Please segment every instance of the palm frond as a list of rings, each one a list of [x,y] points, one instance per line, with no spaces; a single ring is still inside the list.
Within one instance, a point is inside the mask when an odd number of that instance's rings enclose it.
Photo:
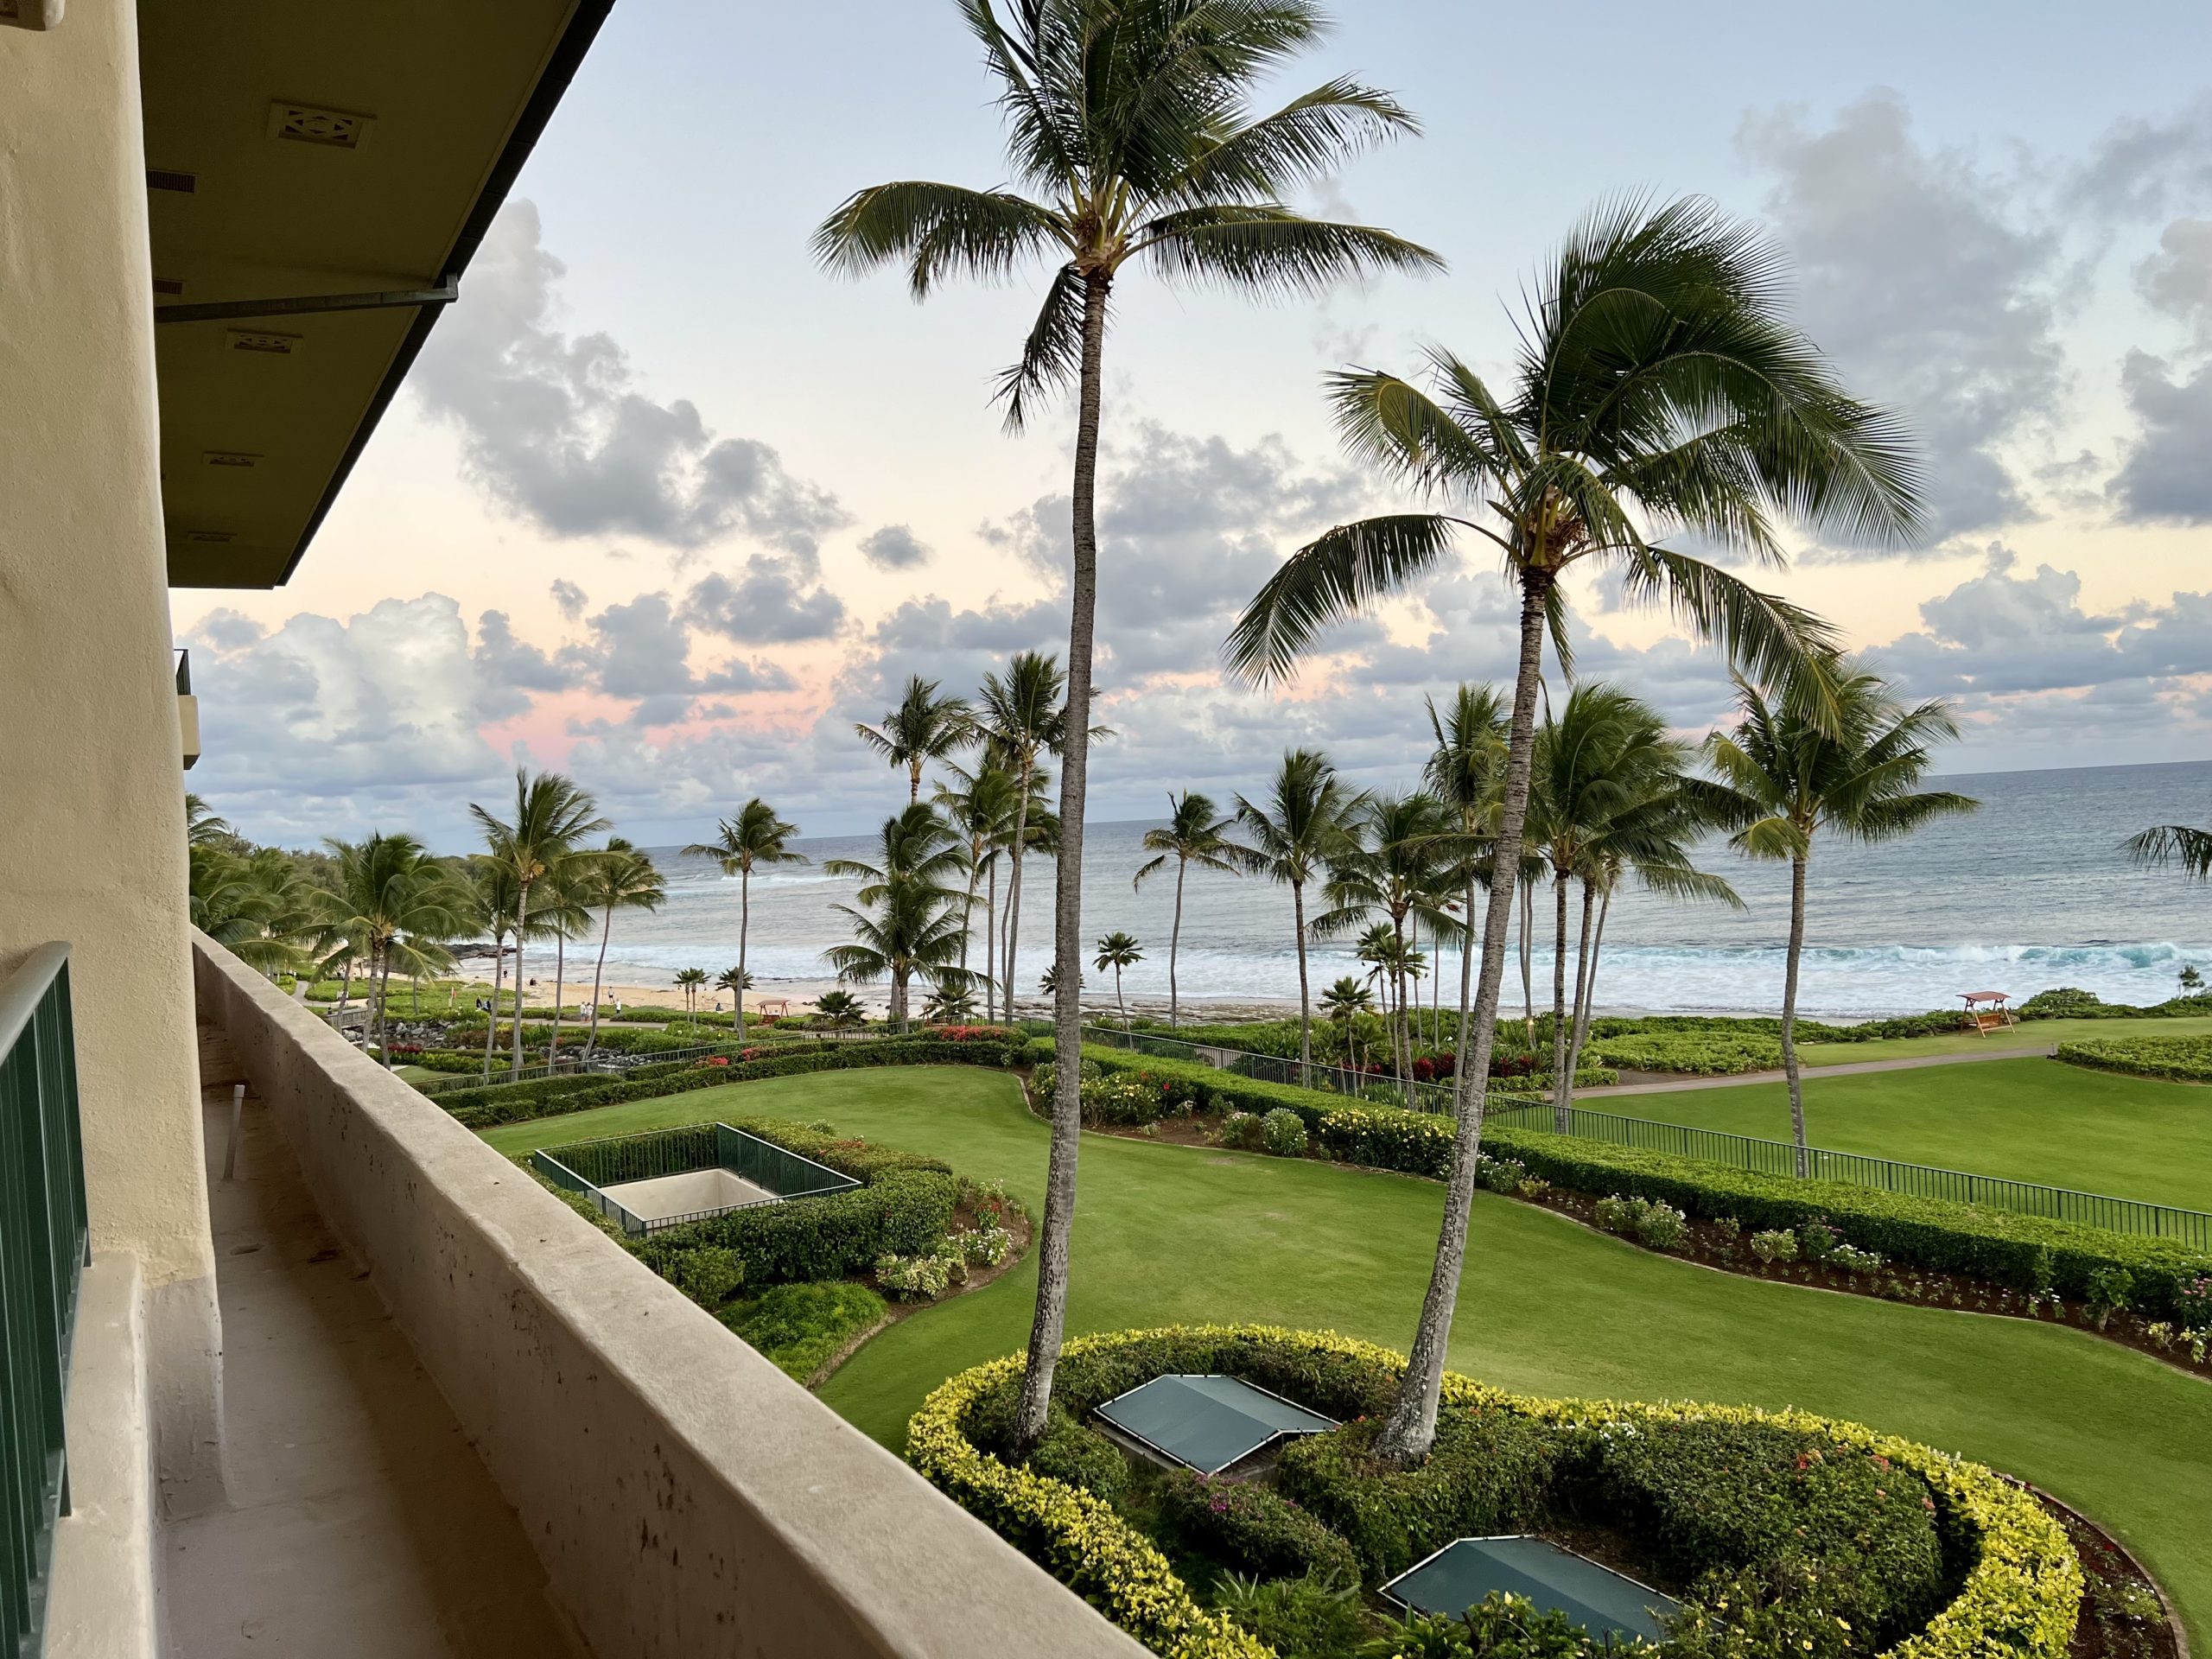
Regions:
[[[1025,430],[1033,403],[1074,381],[1081,369],[1084,338],[1084,283],[1071,262],[1057,270],[1017,362],[1000,372],[992,400],[1004,405],[1004,425],[1009,434]]]
[[[2199,880],[2212,880],[2212,830],[2178,824],[2153,826],[2130,838],[2124,845],[2133,861],[2141,866],[2160,868],[2177,863],[2186,878]]]
[[[1225,664],[1235,677],[1257,684],[1282,679],[1326,626],[1356,614],[1439,567],[1465,521],[1440,514],[1402,514],[1381,517],[1336,527],[1294,553],[1274,573],[1240,616],[1222,650]]]
[[[1220,285],[1249,293],[1293,296],[1316,295],[1338,283],[1397,270],[1427,275],[1445,269],[1440,255],[1378,227],[1311,219],[1279,203],[1204,206],[1172,212],[1144,226],[1131,250],[1144,252],[1163,278]]]
[[[1391,95],[1340,76],[1204,149],[1166,194],[1167,199],[1187,206],[1235,198],[1279,197],[1294,186],[1332,177],[1359,152],[1396,136],[1419,134],[1419,122]]]
[[[930,181],[901,181],[865,188],[848,198],[817,231],[812,248],[818,263],[836,274],[857,275],[894,262],[907,262],[911,292],[919,300],[946,274],[963,275],[986,281],[1005,280],[1026,260],[1070,244],[1069,230],[1053,210],[1007,192],[979,190]]]

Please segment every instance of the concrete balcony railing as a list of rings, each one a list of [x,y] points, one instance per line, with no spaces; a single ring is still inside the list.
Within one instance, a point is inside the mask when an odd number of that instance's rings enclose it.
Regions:
[[[600,1656],[807,1655],[1135,1655],[1135,1643],[501,1157],[222,950],[195,936],[194,968],[200,1021],[219,1030],[272,1128],[289,1147],[322,1222],[354,1258],[477,1453],[543,1568],[546,1599],[581,1642]]]

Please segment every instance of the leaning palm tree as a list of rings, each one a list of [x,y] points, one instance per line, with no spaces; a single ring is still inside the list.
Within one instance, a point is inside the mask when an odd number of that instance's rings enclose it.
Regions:
[[[1077,385],[1068,697],[1071,730],[1060,784],[1064,852],[1055,911],[1058,1042],[1071,1053],[1080,1035],[1081,869],[1096,571],[1095,489],[1105,338],[1115,285],[1130,261],[1142,257],[1160,276],[1267,295],[1313,294],[1345,277],[1441,268],[1436,255],[1377,228],[1307,219],[1284,204],[1296,188],[1331,176],[1358,149],[1416,127],[1391,97],[1339,78],[1255,119],[1247,100],[1323,30],[1314,0],[1249,4],[1204,0],[1020,0],[1003,18],[996,0],[962,0],[962,11],[1000,86],[1014,179],[1033,194],[904,181],[856,192],[821,226],[815,246],[825,265],[848,272],[901,264],[918,299],[950,275],[999,279],[1039,258],[1054,266],[1041,311],[1000,389],[1009,427],[1019,430],[1040,397]],[[1078,1067],[1062,1066],[1039,1247],[1039,1293],[1014,1440],[1025,1447],[1042,1435],[1063,1325],[1080,1118]]]
[[[516,930],[518,883],[512,866],[493,857],[479,857],[470,866],[467,911],[472,925],[487,936],[494,962],[494,976],[486,1012],[486,1028],[482,1076],[489,1083],[499,1025],[499,1002],[505,981],[508,944]],[[515,1001],[515,1024],[520,1027],[519,980]]]
[[[1005,1016],[1012,1018],[1023,871],[1028,849],[1033,780],[1041,755],[1064,753],[1067,737],[1066,677],[1052,655],[1022,652],[1011,659],[1005,675],[985,675],[976,724],[986,744],[1015,773],[1016,791],[1007,900],[1007,939],[1003,959]]]
[[[787,841],[799,833],[797,825],[781,820],[773,809],[757,797],[748,799],[734,819],[722,819],[715,842],[687,845],[683,850],[687,855],[714,859],[726,876],[737,876],[741,883],[741,936],[737,972],[750,984],[746,973],[749,927],[749,885],[752,871],[758,866],[809,863],[808,857],[788,848]],[[741,1042],[745,1033],[743,987],[736,990],[734,1032]]]
[[[1291,556],[1245,610],[1225,646],[1229,663],[1248,678],[1281,678],[1332,624],[1443,566],[1465,532],[1497,554],[1521,599],[1518,664],[1477,998],[1473,1054],[1460,1072],[1454,1155],[1436,1260],[1403,1385],[1376,1445],[1379,1454],[1400,1463],[1421,1459],[1433,1443],[1442,1368],[1462,1268],[1513,887],[1503,873],[1519,869],[1544,634],[1566,643],[1564,575],[1582,568],[1614,572],[1629,602],[1664,607],[1691,631],[1759,676],[1785,673],[1829,641],[1829,631],[1808,613],[1680,550],[1685,537],[1738,557],[1780,563],[1783,518],[1866,543],[1898,543],[1919,533],[1924,516],[1920,467],[1893,417],[1849,396],[1814,346],[1786,321],[1782,258],[1761,237],[1703,203],[1624,200],[1601,207],[1576,226],[1536,283],[1510,383],[1498,389],[1448,352],[1430,353],[1432,391],[1371,370],[1334,375],[1330,387],[1338,427],[1353,453],[1459,512],[1413,511],[1338,527]]]
[[[1117,1008],[1124,1029],[1128,1027],[1128,1018],[1122,990],[1122,973],[1125,969],[1135,965],[1144,958],[1138,939],[1123,931],[1116,930],[1096,940],[1094,965],[1102,971],[1111,969],[1114,975]]]
[[[531,936],[530,913],[532,887],[588,836],[609,829],[609,821],[599,815],[594,798],[562,773],[541,772],[532,777],[525,768],[518,768],[512,817],[504,820],[481,804],[472,803],[469,810],[485,834],[492,858],[512,868],[516,877],[515,975],[517,1012],[513,1026],[512,1066],[520,1071],[523,1041],[522,992],[524,982],[522,956],[524,941]]]
[[[1224,833],[1235,825],[1234,815],[1220,816],[1210,798],[1187,789],[1179,796],[1170,795],[1171,816],[1167,823],[1147,830],[1141,840],[1144,849],[1158,855],[1135,871],[1132,887],[1141,890],[1147,879],[1163,871],[1173,858],[1177,876],[1168,967],[1171,1029],[1180,1023],[1177,969],[1185,882],[1190,868],[1236,874],[1249,862],[1249,851]]]
[[[844,859],[824,861],[825,874],[859,878],[862,884],[855,896],[859,907],[841,904],[831,907],[849,919],[854,936],[853,943],[831,947],[823,957],[844,983],[890,981],[890,1020],[901,1033],[907,1029],[910,984],[918,976],[938,988],[963,985],[968,977],[957,965],[966,925],[961,891],[951,883],[962,868],[963,850],[951,831],[929,804],[916,803],[885,823],[879,836],[878,862]]]
[[[1718,781],[1708,795],[1713,817],[1734,830],[1731,844],[1749,856],[1790,861],[1791,915],[1786,959],[1781,1036],[1800,1178],[1808,1173],[1808,1135],[1795,1036],[1796,1010],[1806,918],[1808,869],[1816,835],[1869,843],[1899,838],[1937,817],[1974,810],[1978,801],[1951,791],[1920,791],[1935,744],[1958,736],[1950,706],[1938,700],[1904,709],[1886,683],[1863,661],[1838,658],[1827,664],[1815,688],[1793,678],[1764,689],[1738,676],[1738,723],[1733,732],[1712,734],[1705,753]]]
[[[958,696],[939,695],[939,683],[914,675],[908,677],[899,705],[886,713],[880,726],[855,723],[856,734],[895,767],[905,766],[910,776],[910,804],[918,802],[924,766],[931,760],[943,760],[972,744],[976,736],[969,704]]]
[[[1384,970],[1385,1011],[1391,1026],[1394,1064],[1402,1087],[1411,1086],[1413,1041],[1408,992],[1412,955],[1408,927],[1426,926],[1434,938],[1454,937],[1460,926],[1444,907],[1453,882],[1456,822],[1444,803],[1422,791],[1365,796],[1343,817],[1342,832],[1327,855],[1328,874],[1324,892],[1329,908],[1308,925],[1316,938],[1338,938],[1376,918],[1389,937],[1389,949],[1378,956]]]
[[[588,1060],[595,1050],[605,960],[615,912],[624,909],[657,910],[665,899],[665,882],[648,855],[621,837],[611,837],[581,882],[581,895],[588,906],[601,912],[602,936],[595,965],[590,1022],[583,1055]]]
[[[555,987],[548,1046],[548,1062],[558,1063],[565,990],[565,950],[567,943],[587,937],[591,916],[586,892],[587,872],[604,855],[595,849],[574,849],[560,856],[548,869],[531,918],[532,938],[550,938],[556,950]]]
[[[238,838],[230,822],[218,815],[205,798],[194,792],[188,791],[185,797],[185,813],[188,845],[194,848],[208,846],[229,849]]]
[[[1312,1059],[1311,1014],[1305,893],[1308,885],[1324,877],[1327,860],[1344,835],[1343,821],[1361,798],[1340,780],[1332,762],[1315,751],[1294,750],[1285,753],[1263,803],[1256,804],[1241,793],[1236,797],[1236,821],[1249,837],[1248,868],[1291,889],[1300,1002],[1300,1058],[1302,1077]]]

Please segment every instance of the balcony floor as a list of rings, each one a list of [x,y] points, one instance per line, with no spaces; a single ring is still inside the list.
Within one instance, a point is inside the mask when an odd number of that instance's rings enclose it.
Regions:
[[[581,1653],[546,1601],[544,1573],[511,1510],[364,1273],[326,1229],[285,1143],[249,1088],[236,1179],[221,1179],[232,1083],[243,1074],[220,1033],[201,1027],[201,1063],[210,1198],[223,1328],[228,1506],[166,1527],[164,1605],[168,1652],[179,1659],[292,1654],[323,1659],[538,1658]]]

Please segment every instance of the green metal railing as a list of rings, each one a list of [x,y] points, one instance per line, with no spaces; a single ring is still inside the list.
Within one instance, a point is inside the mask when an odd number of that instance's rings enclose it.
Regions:
[[[582,1196],[631,1236],[642,1236],[747,1205],[733,1205],[649,1219],[638,1216],[603,1188],[715,1168],[728,1170],[774,1196],[754,1203],[801,1198],[849,1190],[861,1185],[856,1179],[745,1131],[715,1122],[574,1143],[534,1151],[531,1166],[558,1189]]]
[[[70,1510],[64,1417],[78,1294],[88,1242],[67,944],[38,946],[0,985],[0,1654],[34,1656],[42,1651],[45,1609],[55,1522]]]

